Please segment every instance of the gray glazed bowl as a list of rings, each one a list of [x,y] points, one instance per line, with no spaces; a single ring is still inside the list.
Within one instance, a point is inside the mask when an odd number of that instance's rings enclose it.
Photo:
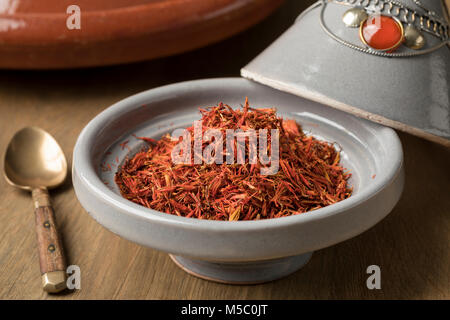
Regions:
[[[116,103],[95,117],[82,131],[75,146],[73,160],[73,182],[76,194],[81,204],[94,219],[112,232],[136,243],[170,253],[173,260],[187,272],[207,279],[229,283],[257,283],[277,279],[298,270],[308,261],[313,251],[330,246],[355,236],[370,228],[386,216],[396,204],[402,192],[404,179],[402,147],[397,134],[391,129],[296,96],[284,93],[242,78],[225,78],[185,82],[146,91]],[[317,137],[338,143],[342,148],[342,164],[353,173],[350,183],[354,186],[354,194],[348,199],[322,209],[295,216],[256,221],[208,221],[175,216],[149,209],[122,198],[114,181],[114,174],[122,161],[142,147],[142,141],[134,138],[132,134],[157,138],[178,128],[187,126],[200,117],[198,108],[217,104],[222,101],[236,108],[243,102],[247,95],[253,107],[276,107],[282,117],[294,119],[301,124],[304,130]]]

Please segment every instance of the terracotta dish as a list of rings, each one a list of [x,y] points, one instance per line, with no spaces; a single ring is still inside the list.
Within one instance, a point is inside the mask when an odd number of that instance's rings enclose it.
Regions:
[[[17,69],[46,69],[87,67],[132,62],[176,54],[204,46],[235,34],[259,22],[277,8],[284,0],[111,0],[107,1],[95,0],[79,0],[75,2],[71,0],[0,0],[0,68]],[[73,12],[67,13],[68,6],[77,4],[81,10],[80,29],[69,29],[66,22]]]

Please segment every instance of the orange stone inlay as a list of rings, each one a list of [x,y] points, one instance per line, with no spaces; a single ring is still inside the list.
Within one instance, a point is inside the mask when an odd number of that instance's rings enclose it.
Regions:
[[[399,22],[392,18],[387,16],[381,15],[371,16],[365,21],[361,27],[361,40],[369,46],[377,50],[393,50],[400,46],[403,40],[403,29]]]

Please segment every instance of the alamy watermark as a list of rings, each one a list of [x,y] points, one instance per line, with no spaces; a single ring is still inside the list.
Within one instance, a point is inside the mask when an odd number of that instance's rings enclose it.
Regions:
[[[202,121],[194,121],[193,144],[192,149],[192,136],[190,131],[186,129],[177,129],[171,134],[172,139],[178,140],[183,139],[173,149],[171,155],[174,164],[210,164],[214,163],[219,164],[245,164],[247,156],[246,149],[248,150],[248,164],[254,164],[261,163],[261,175],[272,175],[277,173],[279,168],[279,129],[261,129],[257,130],[251,129],[244,131],[240,129],[236,130],[232,129],[226,129],[224,138],[221,130],[217,129],[208,129],[203,134]],[[210,143],[203,149],[203,142]],[[270,133],[270,145],[269,142],[269,131]],[[246,148],[247,143],[248,139],[248,148]]]
[[[66,10],[66,13],[70,15],[68,17],[66,20],[66,27],[70,30],[80,30],[81,28],[81,10],[79,6],[77,5],[69,5]]]
[[[377,289],[381,289],[381,270],[379,266],[377,265],[371,265],[367,267],[366,272],[366,273],[371,275],[367,278],[366,285],[369,290]]]
[[[79,266],[77,265],[71,265],[67,267],[66,272],[68,276],[66,283],[67,288],[71,290],[77,289],[77,290],[81,289],[81,271]]]

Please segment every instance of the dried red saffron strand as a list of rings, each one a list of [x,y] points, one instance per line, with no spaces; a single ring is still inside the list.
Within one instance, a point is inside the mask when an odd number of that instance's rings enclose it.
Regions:
[[[284,120],[276,115],[275,109],[256,109],[250,108],[247,100],[242,110],[234,110],[230,107],[221,103],[217,106],[201,110],[203,131],[213,128],[218,129],[225,133],[225,129],[280,129],[280,169],[275,175],[265,176],[260,174],[261,164],[235,164],[231,165],[223,164],[177,165],[172,162],[171,151],[178,142],[166,135],[159,141],[152,139],[139,137],[149,143],[148,149],[138,153],[132,158],[127,160],[116,174],[115,180],[125,198],[141,205],[160,211],[181,216],[213,220],[249,220],[274,218],[298,214],[324,207],[347,198],[351,195],[352,191],[347,185],[350,174],[344,173],[344,168],[339,165],[340,155],[331,144],[305,135],[298,124],[293,120]],[[193,137],[193,127],[188,128]],[[209,144],[204,141],[203,147]]]

